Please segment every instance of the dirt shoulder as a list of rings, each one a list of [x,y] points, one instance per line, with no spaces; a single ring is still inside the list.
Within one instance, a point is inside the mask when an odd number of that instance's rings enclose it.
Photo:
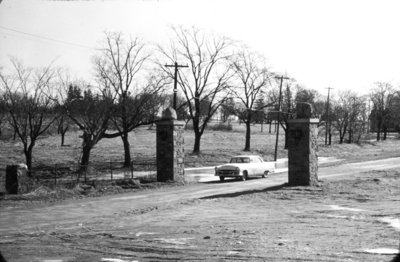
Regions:
[[[400,238],[398,225],[400,216],[400,173],[398,168],[389,170],[380,169],[378,165],[375,169],[344,176],[331,176],[322,179],[321,187],[288,187],[281,185],[255,190],[249,189],[234,193],[214,194],[193,199],[179,200],[180,194],[176,189],[176,198],[172,199],[173,194],[166,195],[164,191],[154,193],[162,198],[167,195],[170,199],[163,199],[159,204],[137,209],[137,203],[147,200],[135,198],[128,194],[118,196],[125,206],[112,207],[114,204],[100,209],[109,210],[108,214],[84,215],[88,219],[69,220],[66,224],[53,208],[41,208],[44,217],[51,217],[47,226],[40,225],[24,228],[3,234],[0,244],[0,250],[9,261],[42,261],[58,259],[62,261],[220,261],[244,260],[249,261],[390,261],[393,255],[374,254],[368,252],[379,248],[398,249]],[[228,187],[250,184],[269,180],[256,179],[244,182],[231,182],[225,183]],[[81,210],[91,210],[97,206],[93,201]],[[74,200],[71,205],[76,207],[86,203]],[[221,184],[214,183],[201,190],[208,190]],[[188,188],[196,195],[197,186]],[[19,212],[14,212],[16,220]],[[128,201],[122,201],[125,197]]]

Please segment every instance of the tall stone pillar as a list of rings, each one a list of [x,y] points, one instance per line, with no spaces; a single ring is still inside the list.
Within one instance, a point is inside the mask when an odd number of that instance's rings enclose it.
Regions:
[[[157,153],[157,181],[162,182],[169,181],[184,182],[184,121],[177,121],[177,116],[175,110],[171,108],[167,108],[163,113],[162,121],[157,122],[157,143],[156,147]]]
[[[296,107],[296,118],[288,121],[288,150],[289,150],[288,154],[289,170],[288,175],[289,185],[294,186],[313,186],[318,185],[318,178],[317,174],[318,168],[318,147],[317,143],[318,131],[318,119],[312,119],[312,108],[311,104],[305,103],[298,103]]]

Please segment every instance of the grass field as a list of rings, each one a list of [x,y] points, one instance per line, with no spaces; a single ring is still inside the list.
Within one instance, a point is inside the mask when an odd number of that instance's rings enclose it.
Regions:
[[[151,187],[140,185],[127,189],[109,183],[83,187],[79,185],[70,189],[59,187],[55,189],[41,187],[30,193],[16,196],[6,195],[0,202],[2,218],[7,218],[2,230],[8,230],[0,244],[3,255],[13,261],[51,261],[104,261],[105,256],[119,261],[214,260],[233,261],[390,261],[394,255],[383,255],[375,252],[384,248],[398,250],[398,231],[388,223],[398,222],[399,182],[399,170],[381,170],[378,166],[376,170],[321,180],[321,185],[317,187],[300,187],[274,186],[259,190],[240,190],[240,186],[249,183],[263,183],[270,179],[256,179],[244,182],[218,183],[161,184],[151,183]],[[185,133],[186,166],[209,166],[225,162],[229,156],[243,153],[244,139],[243,126],[235,126],[234,131],[208,131],[202,139],[202,154],[198,156],[190,155],[193,144],[193,134],[190,130]],[[324,146],[322,134],[319,142],[319,155],[335,157],[351,162],[400,156],[400,140],[394,136],[383,142],[375,142],[368,138],[361,144],[348,144]],[[60,140],[59,136],[50,136],[40,140],[35,150],[34,165],[51,165],[57,163],[76,163],[79,157],[79,133],[68,133],[66,148],[59,146]],[[155,157],[155,131],[141,128],[131,135],[132,151],[136,161]],[[121,139],[102,140],[93,151],[92,162],[120,161],[123,154]],[[260,131],[260,127],[256,125],[253,129],[252,142],[253,152],[263,155],[265,159],[273,160],[275,134]],[[24,162],[20,143],[8,140],[0,140],[0,160],[2,171],[7,163]],[[216,189],[218,193],[209,197],[182,199],[186,192],[199,192],[199,187],[206,191]],[[220,188],[234,186],[236,193],[220,195]],[[286,157],[282,135],[280,141],[279,158]],[[18,220],[19,216],[26,219],[26,224]],[[146,202],[136,197],[145,195]],[[159,196],[166,200],[160,202]],[[179,200],[173,201],[173,195]]]
[[[235,124],[232,131],[215,131],[207,130],[204,134],[201,141],[201,155],[191,155],[194,142],[194,134],[192,130],[186,130],[184,135],[185,143],[185,167],[213,166],[226,162],[232,155],[243,154],[245,139],[245,129],[244,125]],[[385,142],[374,142],[372,136],[360,144],[339,144],[335,143],[331,146],[324,146],[324,136],[322,132],[319,137],[319,156],[329,157],[335,157],[348,160],[358,160],[362,155],[358,153],[363,150],[362,159],[371,159],[400,156],[400,141],[395,134]],[[60,136],[54,135],[41,138],[37,143],[34,149],[33,162],[34,167],[43,166],[53,166],[57,164],[77,165],[80,155],[80,147],[81,143],[80,132],[69,132],[66,136],[66,146],[60,147]],[[154,160],[156,153],[156,131],[147,127],[141,127],[130,134],[131,153],[134,161],[140,162],[147,159]],[[252,129],[251,145],[252,153],[262,155],[265,160],[274,160],[275,137],[274,128],[270,134],[267,126],[254,125]],[[101,140],[92,151],[91,162],[95,164],[110,162],[123,162],[123,146],[120,138]],[[0,143],[0,170],[5,170],[6,165],[25,162],[22,148],[22,143],[17,140],[3,139]],[[284,148],[284,133],[281,129],[279,140],[278,158],[287,158],[287,152]]]

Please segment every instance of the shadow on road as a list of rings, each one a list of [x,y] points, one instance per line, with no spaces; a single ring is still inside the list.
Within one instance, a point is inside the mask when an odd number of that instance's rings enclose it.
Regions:
[[[198,182],[204,184],[217,184],[230,183],[234,183],[239,182],[243,183],[244,182],[240,179],[228,179],[224,181],[217,180],[209,181]]]
[[[206,184],[216,184],[233,183],[243,183],[243,180],[240,178],[225,178],[225,180],[223,181],[217,180],[203,181],[199,181],[199,183]],[[265,178],[255,177],[249,177],[247,180],[247,181],[252,180],[263,179]]]
[[[222,194],[214,195],[201,198],[199,199],[207,199],[226,198],[231,198],[236,197],[253,194],[255,193],[259,193],[271,191],[276,191],[288,186],[288,184],[286,183],[280,185],[268,187],[263,189],[255,190],[250,190],[232,193]]]

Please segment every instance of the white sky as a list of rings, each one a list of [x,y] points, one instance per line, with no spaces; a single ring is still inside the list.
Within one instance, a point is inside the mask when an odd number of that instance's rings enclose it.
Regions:
[[[337,90],[350,89],[366,94],[376,81],[387,81],[398,87],[400,82],[400,1],[396,0],[226,0],[112,0],[72,1],[20,0],[3,0],[0,5],[0,66],[8,68],[8,55],[19,57],[26,65],[36,66],[45,65],[53,61],[56,65],[68,67],[73,74],[87,78],[92,74],[91,56],[95,53],[93,49],[47,40],[27,35],[31,34],[93,48],[97,47],[104,36],[104,31],[121,31],[128,35],[139,36],[148,41],[161,43],[166,40],[170,25],[185,25],[213,31],[243,42],[265,56],[272,70],[281,73],[286,73],[307,88],[316,89],[325,94],[328,86]],[[27,33],[23,34],[6,29],[11,29]]]

